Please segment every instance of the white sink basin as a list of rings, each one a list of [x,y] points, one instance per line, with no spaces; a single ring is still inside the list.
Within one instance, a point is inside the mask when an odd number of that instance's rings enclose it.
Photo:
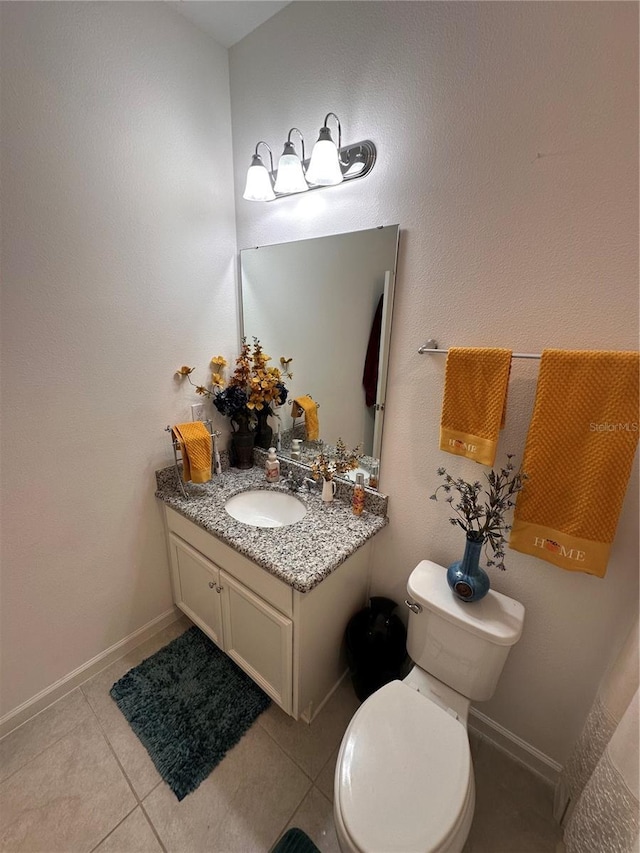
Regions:
[[[227,500],[225,507],[228,514],[238,521],[257,527],[273,528],[286,526],[296,523],[304,517],[307,511],[305,506],[299,499],[287,493],[263,490],[250,490],[236,495]]]

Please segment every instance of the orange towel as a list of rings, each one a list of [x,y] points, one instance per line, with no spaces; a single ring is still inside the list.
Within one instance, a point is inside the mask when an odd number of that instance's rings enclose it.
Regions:
[[[640,354],[636,352],[604,352],[545,350],[542,355],[533,416],[528,434],[522,467],[528,477],[524,489],[518,496],[509,546],[513,549],[537,557],[565,569],[604,576],[638,441]]]
[[[183,463],[183,479],[186,483],[190,480],[195,483],[203,483],[211,479],[212,446],[210,433],[202,422],[197,421],[175,425],[172,430],[179,444]]]
[[[294,399],[292,406],[292,416],[294,419],[301,416],[304,412],[305,422],[305,434],[306,440],[317,440],[319,437],[319,429],[318,408],[316,403],[308,394]]]
[[[494,465],[500,429],[504,426],[508,382],[510,374],[512,351],[499,348],[458,348],[448,349],[440,432],[440,449],[453,454],[466,457],[488,466]]]

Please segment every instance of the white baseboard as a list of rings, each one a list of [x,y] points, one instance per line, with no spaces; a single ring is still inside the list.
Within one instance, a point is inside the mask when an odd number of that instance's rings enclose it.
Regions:
[[[516,735],[492,720],[481,712],[471,707],[468,723],[469,729],[488,741],[553,786],[557,783],[562,766],[554,760]]]
[[[173,607],[88,661],[20,705],[0,719],[0,739],[18,727],[104,668],[123,656],[180,618],[182,614],[177,608]]]

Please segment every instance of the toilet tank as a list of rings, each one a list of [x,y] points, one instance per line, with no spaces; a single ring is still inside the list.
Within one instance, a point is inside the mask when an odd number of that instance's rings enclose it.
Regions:
[[[407,649],[414,663],[470,700],[481,701],[489,699],[493,694],[510,649],[521,636],[524,618],[524,608],[522,604],[492,589],[481,601],[463,602],[455,597],[446,580],[446,568],[429,561],[421,561],[411,574],[407,586],[410,601],[419,605],[419,613],[411,609],[408,626]]]

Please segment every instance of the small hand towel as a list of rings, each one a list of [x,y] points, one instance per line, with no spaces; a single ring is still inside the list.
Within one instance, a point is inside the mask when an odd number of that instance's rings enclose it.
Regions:
[[[466,457],[488,466],[494,464],[500,429],[504,426],[508,382],[510,374],[512,351],[499,348],[458,348],[449,348],[447,358],[440,432],[440,449],[453,454]]]
[[[528,478],[524,489],[518,496],[509,545],[512,549],[535,556],[568,570],[604,576],[638,441],[640,354],[636,352],[604,352],[545,350],[542,355],[533,415],[527,438],[522,467]]]
[[[292,406],[292,418],[300,417],[304,412],[305,422],[305,434],[306,440],[317,440],[319,437],[319,429],[318,408],[316,403],[308,394],[294,399]]]
[[[211,479],[212,446],[210,433],[202,422],[197,421],[175,425],[172,430],[179,444],[183,463],[183,478],[185,482],[203,483]]]

